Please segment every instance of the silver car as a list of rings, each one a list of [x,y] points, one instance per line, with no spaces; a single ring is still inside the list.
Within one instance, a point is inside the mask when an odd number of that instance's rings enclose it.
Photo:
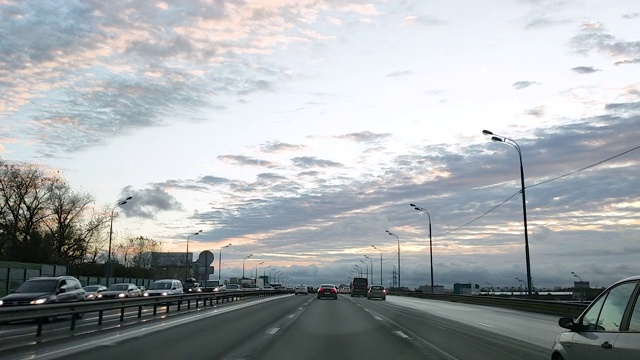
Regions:
[[[640,359],[640,305],[638,298],[640,291],[640,276],[635,276],[617,282],[601,293],[577,319],[563,318],[559,319],[559,326],[569,330],[559,335],[554,342],[551,360],[568,360],[579,359],[583,360],[596,359],[600,360],[607,359],[629,360],[634,359]]]

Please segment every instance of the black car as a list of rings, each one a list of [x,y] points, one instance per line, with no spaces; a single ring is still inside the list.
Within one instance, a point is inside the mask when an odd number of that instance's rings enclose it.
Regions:
[[[336,286],[332,284],[323,284],[318,288],[317,293],[317,299],[319,299],[327,297],[337,300],[338,293],[337,290]]]
[[[350,292],[350,296],[352,297],[358,295],[363,296],[367,296],[368,290],[368,279],[366,278],[354,278],[351,285]]]
[[[6,307],[36,305],[82,301],[85,301],[85,292],[79,280],[70,276],[59,276],[57,277],[35,277],[28,280],[22,284],[12,293],[0,299],[0,307],[4,308]],[[78,318],[82,317],[82,314],[77,314]]]

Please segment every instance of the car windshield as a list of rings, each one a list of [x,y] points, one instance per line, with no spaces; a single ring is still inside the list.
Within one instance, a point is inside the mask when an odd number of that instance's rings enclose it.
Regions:
[[[227,285],[226,288],[229,289],[238,289],[239,287],[240,286],[233,284],[229,284],[231,285]]]
[[[383,286],[371,286],[371,289],[376,290],[382,290],[384,289]]]
[[[170,282],[157,282],[153,284],[152,284],[150,288],[150,289],[157,290],[162,290],[171,289],[172,287]]]
[[[87,292],[95,292],[102,286],[98,285],[91,285],[89,286],[85,286],[83,289]]]
[[[129,286],[126,284],[114,284],[110,286],[109,285],[108,291],[127,291]]]
[[[15,293],[28,293],[49,292],[54,292],[57,290],[57,286],[58,282],[57,279],[48,279],[44,280],[34,280],[28,281],[19,286]]]

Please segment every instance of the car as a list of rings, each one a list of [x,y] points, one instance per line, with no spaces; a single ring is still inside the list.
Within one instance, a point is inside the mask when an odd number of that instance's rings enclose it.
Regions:
[[[640,276],[629,277],[613,284],[596,297],[577,319],[565,317],[558,320],[559,327],[569,330],[558,335],[554,342],[551,355],[551,360],[596,359],[618,359],[622,360],[635,359],[640,359],[640,303],[638,299],[640,291]]]
[[[308,290],[307,286],[303,285],[297,285],[294,290],[294,294],[296,295],[300,294],[307,295],[309,291]]]
[[[371,285],[367,293],[367,299],[379,298],[383,300],[386,300],[386,289],[381,285]]]
[[[261,289],[261,290],[268,291],[273,291],[274,289],[271,285],[267,284],[268,285],[264,285]]]
[[[318,288],[317,295],[317,299],[319,299],[327,297],[337,300],[338,294],[338,292],[336,286],[332,284],[323,284]]]
[[[88,286],[84,286],[85,294],[85,300],[95,300],[101,297],[103,291],[107,290],[107,287],[103,285],[86,285]]]
[[[224,290],[239,291],[244,290],[243,286],[239,284],[227,284]]]
[[[142,296],[142,291],[135,284],[129,283],[117,283],[109,286],[107,290],[103,291],[98,299],[102,300],[111,299],[121,299],[125,298],[138,297]]]
[[[160,279],[162,280],[157,280],[150,286],[148,290],[143,293],[143,296],[163,296],[172,295],[183,294],[183,289],[181,280],[171,279]]]
[[[316,289],[312,286],[307,286],[308,293],[312,293],[310,294],[316,293]]]
[[[350,296],[353,297],[357,295],[363,296],[367,296],[368,288],[368,279],[366,278],[353,278],[352,285],[351,283],[350,290]]]
[[[194,293],[203,292],[202,288],[195,278],[187,278],[183,283],[183,292],[186,293]]]
[[[0,299],[0,308],[17,306],[34,305],[73,302],[85,300],[85,292],[79,280],[74,277],[68,276],[60,276],[56,277],[34,277],[29,279],[20,285],[16,290]]]

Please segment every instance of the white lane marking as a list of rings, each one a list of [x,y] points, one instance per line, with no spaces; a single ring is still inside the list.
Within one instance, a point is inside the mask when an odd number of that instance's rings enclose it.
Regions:
[[[295,316],[295,314],[292,314],[287,317],[289,318],[294,318]]]
[[[474,322],[478,324],[486,327],[494,328],[496,327],[491,325],[478,322]]]
[[[276,334],[279,330],[279,328],[271,328],[273,329],[269,329],[266,333],[266,334],[271,335],[272,335]]]
[[[393,332],[395,333],[395,334],[403,338],[407,339],[411,338],[410,337],[402,332],[402,331],[397,330]]]
[[[377,320],[382,321],[383,319],[382,318],[378,316],[374,316],[374,319]]]

